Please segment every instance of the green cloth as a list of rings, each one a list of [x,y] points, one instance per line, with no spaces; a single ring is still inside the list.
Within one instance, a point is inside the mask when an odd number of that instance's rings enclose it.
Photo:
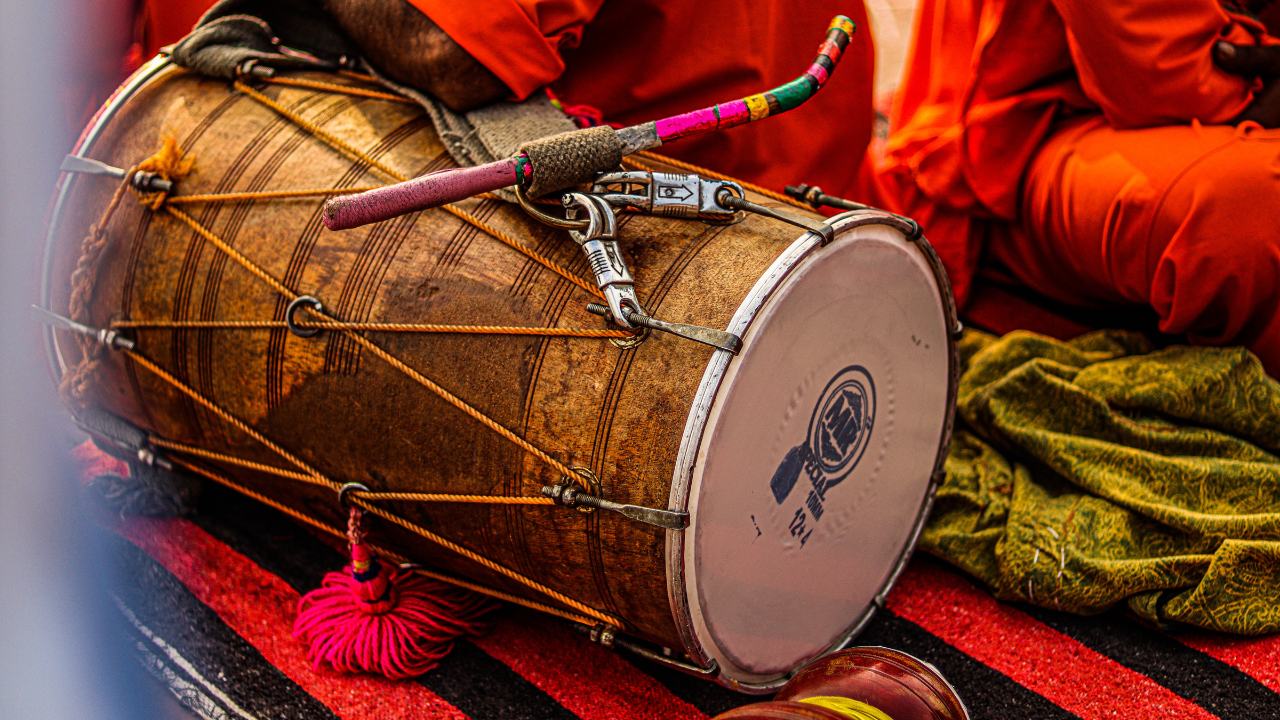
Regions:
[[[970,330],[961,341],[962,374],[957,405],[958,421],[946,464],[947,474],[920,546],[971,573],[993,589],[997,597],[1080,614],[1096,614],[1124,601],[1135,614],[1157,623],[1175,621],[1244,635],[1280,631],[1280,384],[1268,377],[1255,357],[1242,348],[1172,347],[1155,351],[1141,335],[1112,331],[1094,332],[1067,343],[1021,331],[999,338]]]

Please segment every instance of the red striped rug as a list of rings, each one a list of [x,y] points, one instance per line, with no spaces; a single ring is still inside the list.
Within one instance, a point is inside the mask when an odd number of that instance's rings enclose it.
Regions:
[[[139,661],[200,716],[213,720],[427,718],[702,718],[756,699],[588,643],[561,621],[511,606],[496,613],[488,635],[459,642],[440,668],[416,680],[398,682],[313,668],[290,631],[298,598],[343,561],[335,551],[276,513],[220,488],[209,488],[198,515],[190,519],[126,519],[103,534],[118,560],[116,597]],[[1243,639],[1201,632],[1161,633],[1115,611],[1091,619],[998,602],[959,574],[931,558],[917,557],[858,643],[902,649],[936,665],[959,690],[975,718],[1106,718],[1243,719],[1280,718],[1280,638]]]

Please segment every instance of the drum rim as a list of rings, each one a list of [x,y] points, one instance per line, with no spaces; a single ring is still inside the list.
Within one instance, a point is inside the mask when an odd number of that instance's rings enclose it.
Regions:
[[[113,94],[97,112],[69,155],[81,158],[91,149],[103,131],[123,106],[143,87],[155,79],[163,71],[171,67],[172,63],[168,56],[162,54],[153,58],[136,70]],[[42,260],[38,300],[42,308],[56,312],[51,306],[51,274],[57,232],[61,226],[62,214],[71,191],[79,177],[78,173],[62,172],[56,190],[56,197],[50,209]],[[56,383],[64,374],[67,367],[55,330],[50,325],[43,325],[43,332],[46,357],[51,375]]]
[[[932,475],[908,539],[884,583],[870,605],[827,647],[809,662],[845,648],[868,624],[904,570],[919,540],[939,487],[953,429],[960,373],[958,343],[962,328],[947,276],[939,257],[923,235],[914,240],[931,269],[941,297],[947,327],[948,359],[948,383],[946,413]],[[710,410],[721,388],[731,357],[727,352],[716,352],[708,363],[687,418],[672,478],[668,507],[687,512],[696,456],[710,417]],[[699,667],[710,667],[714,659],[705,651],[695,633],[686,586],[685,561],[686,544],[683,530],[667,530],[665,544],[667,589],[674,624],[687,653]],[[813,251],[821,246],[821,237],[808,232],[782,253],[742,301],[728,330],[741,335],[785,279]],[[884,225],[902,232],[909,239],[920,231],[913,222],[883,210],[870,209],[844,212],[829,219],[838,234],[864,225]],[[729,678],[723,668],[717,667],[715,681],[731,689],[748,694],[773,693],[809,663],[802,663],[772,680],[755,683]]]

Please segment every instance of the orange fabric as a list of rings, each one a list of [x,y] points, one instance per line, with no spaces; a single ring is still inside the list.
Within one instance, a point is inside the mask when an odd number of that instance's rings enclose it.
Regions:
[[[1280,375],[1280,240],[1280,130],[1265,130],[1251,122],[1235,127],[1188,125],[1132,130],[1116,130],[1099,117],[1066,123],[1047,141],[1031,165],[1023,195],[1023,221],[1004,226],[989,235],[988,258],[1022,282],[1057,300],[1101,306],[1148,304],[1158,312],[1162,332],[1187,335],[1194,343],[1246,345],[1257,355],[1274,378]]]
[[[1097,114],[1114,128],[1223,123],[1238,114],[1250,102],[1259,83],[1224,73],[1212,65],[1211,46],[1220,37],[1236,43],[1276,43],[1255,20],[1227,14],[1215,0],[1104,0],[923,0],[918,14],[914,48],[894,111],[893,127],[879,179],[895,209],[921,221],[946,264],[959,300],[964,302],[981,250],[981,241],[992,222],[1018,219],[1019,189],[1031,158],[1060,119]]]
[[[832,16],[847,14],[858,26],[852,43],[828,84],[807,104],[787,114],[701,138],[685,140],[660,148],[660,152],[779,190],[788,184],[813,183],[838,196],[849,191],[871,134],[874,53],[865,11],[861,0],[816,0],[799,4],[784,0],[614,0],[480,0],[468,4],[441,0],[409,0],[523,98],[548,82],[566,104],[589,104],[601,110],[607,122],[629,125],[685,112],[769,89],[799,76],[813,60]]]

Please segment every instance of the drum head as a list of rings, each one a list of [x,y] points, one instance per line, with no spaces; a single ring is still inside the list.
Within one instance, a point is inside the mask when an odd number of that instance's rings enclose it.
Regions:
[[[923,249],[887,224],[865,224],[865,212],[837,222],[837,239],[823,248],[808,234],[779,259],[744,302],[733,322],[745,326],[744,348],[739,357],[710,364],[688,425],[673,490],[673,507],[687,501],[691,526],[669,545],[669,575],[677,621],[707,658],[718,661],[723,681],[767,686],[823,652],[843,645],[869,615],[876,597],[885,592],[912,546],[932,496],[931,480],[948,440],[953,399],[952,304]]]

